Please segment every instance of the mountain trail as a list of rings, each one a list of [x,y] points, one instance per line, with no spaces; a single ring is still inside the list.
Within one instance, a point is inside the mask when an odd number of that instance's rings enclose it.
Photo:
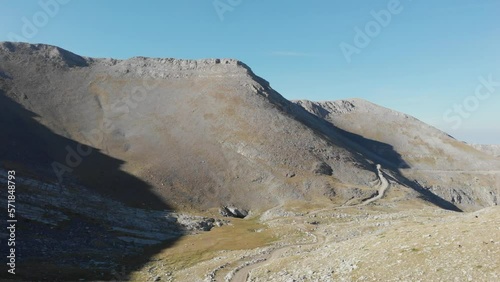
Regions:
[[[231,271],[224,277],[215,275],[214,279],[211,281],[230,282],[243,282],[247,281],[251,271],[265,265],[281,256],[292,248],[296,247],[309,246],[313,247],[322,245],[325,241],[324,237],[318,234],[306,231],[307,235],[314,237],[314,242],[291,244],[276,248],[266,254],[257,256],[250,260],[248,260]],[[368,199],[357,205],[349,206],[333,207],[333,209],[350,208],[367,205],[382,198],[389,187],[390,186],[388,181],[384,176],[381,165],[377,163],[378,188],[377,193],[375,196]],[[309,214],[312,215],[332,208],[331,206],[330,208],[322,209]]]
[[[388,180],[384,177],[381,166],[380,164],[377,164],[377,173],[379,180],[378,191],[377,195],[364,201],[360,204],[358,206],[366,205],[382,198],[389,187],[390,186]]]
[[[258,258],[252,260],[253,263],[248,265],[244,264],[242,268],[237,268],[231,272],[227,275],[224,281],[227,282],[229,281],[234,282],[243,282],[248,280],[249,275],[251,271],[267,264],[267,263],[277,259],[291,249],[295,247],[299,247],[308,246],[313,247],[322,245],[325,241],[324,237],[317,234],[306,231],[306,234],[314,238],[313,242],[286,245],[275,249],[269,253]]]

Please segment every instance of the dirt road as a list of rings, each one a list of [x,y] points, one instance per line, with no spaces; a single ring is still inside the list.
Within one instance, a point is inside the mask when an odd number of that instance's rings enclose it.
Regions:
[[[260,267],[268,263],[268,262],[278,258],[292,248],[300,246],[315,246],[320,245],[324,243],[324,238],[320,235],[307,232],[308,235],[314,237],[314,242],[299,244],[294,244],[285,246],[275,249],[269,253],[255,258],[252,261],[242,265],[238,268],[234,269],[227,277],[226,275],[225,281],[243,282],[247,281],[249,275],[251,271]],[[353,207],[365,205],[369,204],[382,198],[389,187],[389,182],[385,177],[380,164],[377,165],[378,186],[378,191],[377,195],[364,201],[358,205],[350,206],[348,207]],[[216,281],[221,281],[220,278]]]

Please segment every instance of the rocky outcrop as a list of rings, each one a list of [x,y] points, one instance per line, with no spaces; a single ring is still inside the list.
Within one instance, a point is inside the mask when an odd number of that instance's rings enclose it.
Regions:
[[[328,176],[332,175],[333,171],[332,169],[327,163],[323,162],[316,162],[313,164],[312,171],[314,173],[320,175],[328,175]]]
[[[224,206],[219,209],[219,213],[223,216],[226,217],[245,218],[249,213],[247,210],[241,209],[231,206]]]
[[[322,118],[326,118],[333,114],[343,114],[351,112],[358,109],[353,101],[345,100],[332,101],[316,102],[305,100],[298,100],[293,102],[299,105],[308,111]]]

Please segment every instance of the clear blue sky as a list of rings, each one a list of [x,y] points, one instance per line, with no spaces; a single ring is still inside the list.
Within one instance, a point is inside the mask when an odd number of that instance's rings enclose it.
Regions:
[[[496,0],[413,0],[401,0],[399,5],[391,0],[340,1],[328,0],[307,1],[283,0],[180,0],[162,1],[38,0],[34,1],[0,0],[0,41],[11,40],[16,35],[17,40],[56,45],[82,55],[100,57],[128,58],[134,56],[189,58],[230,57],[244,61],[259,75],[270,81],[272,87],[288,99],[332,100],[354,97],[363,98],[381,105],[410,114],[441,129],[462,140],[478,143],[500,143],[500,41],[500,1]],[[357,27],[366,34],[366,27],[370,31],[369,42],[355,41]],[[358,50],[347,61],[341,47],[342,42]],[[481,85],[480,76],[497,82],[480,89],[478,97],[474,90]],[[391,15],[376,22],[372,13],[382,11],[382,15]],[[41,3],[53,3],[45,9]],[[463,109],[452,108],[456,104]]]

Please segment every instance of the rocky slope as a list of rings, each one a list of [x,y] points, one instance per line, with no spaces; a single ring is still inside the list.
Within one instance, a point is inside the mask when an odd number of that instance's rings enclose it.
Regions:
[[[68,141],[74,151],[79,144],[91,146],[94,152],[83,158],[81,163],[71,170],[87,185],[111,189],[105,192],[135,206],[140,198],[122,193],[132,184],[120,176],[110,175],[107,167],[95,153],[115,159],[120,170],[144,182],[158,195],[174,207],[190,206],[199,209],[232,204],[248,209],[258,209],[278,204],[287,199],[309,199],[336,194],[335,183],[339,182],[366,186],[376,171],[373,162],[345,144],[339,133],[317,122],[316,118],[304,111],[291,114],[288,108],[293,105],[271,89],[267,82],[255,76],[247,66],[235,60],[203,60],[197,61],[166,59],[135,58],[124,61],[84,58],[52,46],[4,43],[0,47],[2,56],[0,68],[5,75],[1,82],[2,96],[19,118],[32,120],[55,134],[58,138],[43,133],[33,137],[41,139],[39,151],[67,167],[66,161]],[[313,170],[318,165],[327,166],[326,173]],[[64,176],[65,169],[59,169],[55,176]]]
[[[175,270],[175,266],[164,263],[151,262],[144,268],[133,274],[137,281],[153,281],[157,279],[164,281],[301,281],[445,281],[496,281],[499,277],[500,234],[498,230],[499,216],[498,207],[492,207],[471,213],[456,213],[437,208],[424,203],[400,198],[401,192],[398,187],[392,187],[384,198],[366,206],[340,206],[326,205],[306,206],[302,204],[290,204],[269,210],[259,217],[262,226],[253,235],[256,241],[262,233],[273,232],[277,241],[256,248],[224,249],[212,253],[191,266]],[[155,260],[164,262],[179,257],[176,253],[184,248],[174,246],[167,252],[155,256]],[[207,250],[201,246],[201,251]]]
[[[15,170],[18,178],[19,212],[24,243],[19,250],[25,264],[20,266],[34,270],[23,274],[25,279],[122,279],[150,262],[150,258],[181,241],[189,234],[225,224],[223,220],[215,220],[213,211],[224,205],[229,210],[249,211],[251,216],[293,202],[324,202],[347,207],[381,199],[388,189],[399,191],[398,199],[453,210],[486,208],[498,204],[500,160],[476,150],[408,116],[359,100],[318,103],[303,101],[292,103],[272,89],[267,81],[257,76],[244,63],[230,59],[182,60],[135,57],[127,60],[102,59],[83,57],[50,45],[2,42],[0,46],[0,159],[0,183],[6,184],[6,171]],[[7,198],[6,190],[2,190],[2,200]],[[47,256],[64,259],[43,260]],[[187,212],[211,216],[192,216]]]
[[[181,214],[166,210],[155,210],[129,207],[75,183],[63,185],[38,178],[33,175],[15,177],[17,199],[13,202],[16,210],[16,231],[17,279],[58,281],[63,280],[94,279],[125,279],[131,270],[138,268],[148,260],[144,253],[153,254],[174,243],[184,235],[210,230],[225,223],[211,218]],[[9,234],[2,233],[0,238],[2,243],[1,253],[7,253],[6,247]],[[0,185],[7,186],[7,171],[0,169]],[[7,192],[3,189],[0,194],[3,200],[7,198]],[[4,270],[1,277],[11,278]]]
[[[233,59],[192,60],[134,58],[127,60],[85,58],[54,46],[4,42],[0,44],[0,148],[2,186],[6,184],[6,171],[15,170],[18,181],[18,217],[22,227],[19,240],[26,242],[17,249],[20,257],[19,269],[33,269],[21,273],[18,278],[31,279],[111,279],[119,272],[121,280],[150,257],[195,230],[208,230],[218,223],[213,219],[172,213],[173,209],[200,213],[205,209],[224,206],[256,211],[294,199],[328,198],[341,201],[354,196],[365,197],[373,192],[368,183],[375,175],[375,164],[342,142],[329,127],[318,123],[316,118],[304,111],[292,115],[288,108],[293,105],[271,89],[266,81],[254,75],[246,65]],[[2,253],[6,253],[6,238],[2,236]],[[1,190],[2,201],[7,198],[7,190]]]
[[[500,162],[491,156],[455,139],[447,134],[408,115],[382,107],[361,99],[344,100],[327,102],[296,101],[296,104],[340,128],[353,134],[351,140],[369,149],[378,156],[390,161],[385,165],[395,167],[407,178],[417,182],[424,188],[445,199],[467,209],[498,204],[498,197],[500,190]]]
[[[471,144],[472,147],[476,148],[476,149],[492,155],[496,157],[500,157],[500,145],[493,145],[475,144]]]

